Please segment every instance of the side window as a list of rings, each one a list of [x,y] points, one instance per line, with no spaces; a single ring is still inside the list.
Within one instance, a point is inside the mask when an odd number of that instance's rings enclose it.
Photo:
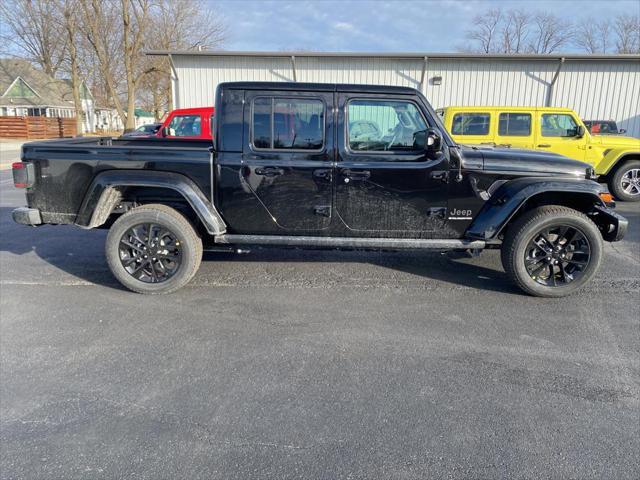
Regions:
[[[178,115],[173,118],[169,124],[169,135],[179,137],[200,136],[201,132],[201,120],[199,115]]]
[[[409,151],[418,150],[414,146],[414,137],[416,133],[427,129],[426,123],[418,109],[413,103],[405,101],[353,100],[348,103],[347,111],[348,125],[348,145],[351,150],[358,151]]]
[[[531,115],[527,113],[500,113],[499,117],[498,136],[529,136],[531,133]]]
[[[314,99],[299,99],[264,97],[254,99],[253,106],[252,131],[252,142],[255,149],[289,150],[321,150],[324,143],[324,105],[322,101]]]
[[[542,136],[549,137],[575,137],[577,134],[577,124],[571,115],[567,114],[542,114],[541,130]]]
[[[451,133],[455,135],[486,135],[489,133],[490,121],[490,113],[458,113],[454,115],[452,123],[452,129]]]

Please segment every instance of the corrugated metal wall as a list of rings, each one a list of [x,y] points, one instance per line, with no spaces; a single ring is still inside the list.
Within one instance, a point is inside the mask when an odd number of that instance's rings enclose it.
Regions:
[[[435,108],[451,105],[491,105],[542,106],[546,103],[552,80],[559,64],[559,60],[493,59],[437,59],[428,59],[422,90]],[[566,60],[549,99],[552,106],[570,107],[585,119],[613,119],[632,136],[640,137],[640,61],[617,60]],[[178,78],[175,88],[176,96],[173,103],[180,108],[213,104],[216,85],[226,81],[293,81],[292,60],[287,57],[198,56],[177,55],[173,57]],[[408,86],[420,89],[424,61],[419,59],[397,59],[362,57],[296,57],[296,81],[305,82],[377,84]],[[437,76],[442,77],[441,85],[434,85],[433,79]]]

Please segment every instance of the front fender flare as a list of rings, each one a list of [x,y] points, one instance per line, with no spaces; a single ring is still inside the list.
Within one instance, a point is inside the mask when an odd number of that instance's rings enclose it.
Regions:
[[[219,213],[194,182],[185,176],[180,174],[169,172],[130,170],[108,170],[100,173],[95,177],[87,191],[75,221],[76,225],[86,228],[94,228],[103,224],[107,219],[113,208],[120,200],[119,188],[132,186],[141,187],[166,188],[171,189],[181,194],[193,209],[208,232],[213,235],[218,235],[226,232],[226,225]]]
[[[507,182],[500,187],[496,191],[474,219],[465,233],[466,237],[475,239],[490,240],[496,238],[514,215],[519,211],[526,201],[537,195],[552,194],[579,194],[593,197],[594,206],[605,206],[599,195],[604,190],[602,186],[596,182],[582,179],[560,178],[525,178],[515,179]]]

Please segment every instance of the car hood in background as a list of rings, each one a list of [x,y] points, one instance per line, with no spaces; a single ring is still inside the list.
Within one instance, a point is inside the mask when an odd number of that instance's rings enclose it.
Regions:
[[[609,147],[613,148],[618,147],[625,147],[634,148],[640,150],[640,139],[621,135],[602,135],[596,134],[592,136],[592,143],[600,145],[604,147]]]

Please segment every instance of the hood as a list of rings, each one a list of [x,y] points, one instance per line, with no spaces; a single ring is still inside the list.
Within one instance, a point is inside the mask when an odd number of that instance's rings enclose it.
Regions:
[[[476,148],[483,156],[483,170],[506,175],[527,176],[571,176],[583,178],[592,178],[593,170],[589,164],[566,157],[559,154],[520,149],[510,149]]]
[[[637,138],[619,135],[592,135],[591,139],[591,143],[601,145],[606,148],[607,147],[613,148],[620,147],[627,147],[636,149],[640,151],[640,139]]]

